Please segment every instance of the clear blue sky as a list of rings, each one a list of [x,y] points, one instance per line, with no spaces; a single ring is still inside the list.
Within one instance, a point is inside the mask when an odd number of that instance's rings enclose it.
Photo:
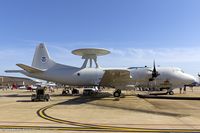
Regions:
[[[81,59],[70,54],[71,50],[84,47],[103,47],[111,50],[113,54],[99,58],[103,66],[138,66],[151,65],[153,59],[156,59],[158,64],[162,66],[175,66],[180,67],[190,73],[195,75],[200,69],[200,13],[200,0],[16,0],[0,0],[0,58],[1,62],[0,69],[0,74],[5,76],[4,69],[17,69],[15,64],[20,62],[22,63],[31,64],[35,46],[40,42],[45,42],[50,51],[51,57],[61,63],[81,66]]]

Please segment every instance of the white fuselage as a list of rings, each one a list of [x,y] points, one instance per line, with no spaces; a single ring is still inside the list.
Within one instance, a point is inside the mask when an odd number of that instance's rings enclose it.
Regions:
[[[100,82],[105,72],[104,70],[108,70],[105,68],[81,68],[71,67],[59,64],[55,65],[44,72],[42,73],[29,73],[25,71],[22,73],[28,76],[45,80],[74,86],[96,86],[100,85]],[[148,68],[143,67],[145,68],[137,68],[131,69],[123,68],[121,69],[130,71],[130,76],[131,74],[132,79],[128,85],[133,85],[143,87],[166,88],[164,87],[173,88],[182,87],[185,85],[195,82],[195,78],[192,76],[183,72],[181,69],[177,68],[168,68],[158,67],[157,70],[160,75],[153,81],[148,81],[151,76],[151,74],[152,68]]]
[[[183,72],[180,68],[168,68],[158,67],[156,71],[155,62],[153,68],[144,67],[140,68],[100,68],[97,61],[97,56],[104,55],[109,53],[109,51],[104,49],[95,49],[91,48],[81,49],[71,51],[76,55],[82,56],[82,59],[86,59],[85,60],[81,68],[65,65],[59,64],[52,60],[50,57],[47,49],[43,43],[40,43],[36,48],[33,60],[32,65],[30,66],[23,64],[15,64],[24,70],[7,70],[7,72],[19,72],[31,77],[45,80],[72,86],[103,86],[114,87],[118,90],[126,88],[126,86],[134,86],[152,88],[170,88],[172,89],[178,87],[182,87],[185,85],[192,84],[196,79],[192,76]],[[90,62],[89,69],[87,66],[88,59]],[[95,68],[92,67],[92,60],[95,64]],[[121,92],[117,92],[119,93],[115,96],[119,96]]]

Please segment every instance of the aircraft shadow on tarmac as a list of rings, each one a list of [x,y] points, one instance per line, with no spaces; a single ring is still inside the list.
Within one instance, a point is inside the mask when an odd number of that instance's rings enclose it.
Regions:
[[[76,94],[74,99],[71,99],[65,102],[59,104],[72,104],[70,105],[82,104],[96,100],[102,99],[103,98],[113,96],[109,93],[105,92],[101,92],[101,93],[96,94],[98,95],[90,96],[86,96],[79,94],[77,96]],[[29,97],[30,99],[31,95],[25,95],[11,94],[13,95],[8,95],[0,96],[1,97]],[[57,94],[51,94],[51,97],[58,97],[63,96],[63,95]],[[30,100],[18,100],[15,102],[33,102]],[[74,95],[68,94],[70,95],[65,95],[64,96],[68,97],[66,96],[72,96]],[[40,102],[44,102],[42,101],[37,101]]]
[[[1,95],[0,97],[31,97],[31,95],[22,95],[16,94],[12,94],[10,95]]]
[[[121,107],[112,105],[108,105],[96,103],[92,103],[92,101],[94,101],[109,97],[112,97],[112,94],[106,92],[102,92],[98,94],[93,96],[89,96],[79,95],[74,97],[76,98],[70,99],[69,100],[56,104],[59,105],[74,105],[87,104],[91,105],[104,107],[111,108],[120,109],[130,111],[145,113],[159,115],[169,116],[174,117],[179,117],[190,116],[186,114],[182,114],[167,112],[156,110],[150,110],[137,108],[131,107]],[[30,97],[30,95],[7,95],[7,97]],[[15,102],[31,102],[31,100],[18,100]],[[155,97],[158,98],[167,98],[165,97]],[[116,100],[110,99],[114,102]],[[151,98],[153,98],[152,95]],[[174,98],[172,97],[171,97],[172,99]]]
[[[72,99],[70,99],[64,102],[59,103],[59,105],[74,105],[85,104],[96,100],[100,100],[100,99],[112,96],[110,93],[104,92],[102,93],[100,93],[96,95],[92,96],[87,96],[81,95]]]
[[[94,103],[91,102],[93,101],[100,100],[100,99],[112,96],[111,94],[107,93],[103,93],[103,94],[95,96],[82,96],[71,99],[68,100],[57,104],[58,105],[75,105],[86,104],[90,105],[103,107],[110,108],[120,109],[130,111],[145,113],[157,115],[161,115],[175,117],[183,117],[188,116],[190,116],[186,114],[182,114],[167,112],[156,110],[139,109],[138,108],[130,107],[131,108],[127,107],[122,107],[114,106],[114,103],[113,105],[109,105]],[[113,99],[112,101],[114,102]]]
[[[18,100],[15,102],[33,102],[30,100]]]
[[[122,107],[118,107],[110,105],[102,105],[91,103],[88,104],[98,106],[112,108],[125,110],[130,111],[139,112],[144,113],[157,115],[161,115],[175,117],[181,117],[190,116],[186,114],[182,114],[167,112],[155,110],[151,110],[143,109],[134,108]]]
[[[194,97],[180,96],[175,96],[161,95],[142,95],[138,94],[137,96],[140,98],[144,98],[155,99],[162,99],[177,100],[200,100],[200,97]]]

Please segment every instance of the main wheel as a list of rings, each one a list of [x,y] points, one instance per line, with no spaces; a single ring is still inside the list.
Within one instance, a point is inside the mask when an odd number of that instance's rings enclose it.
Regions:
[[[63,90],[62,93],[62,95],[66,95],[67,94],[65,90]]]
[[[174,93],[175,92],[171,91],[170,90],[169,95],[174,95]]]
[[[120,97],[121,95],[121,90],[116,90],[113,94],[114,97]]]
[[[93,92],[92,91],[88,91],[88,96],[92,96],[93,94]]]

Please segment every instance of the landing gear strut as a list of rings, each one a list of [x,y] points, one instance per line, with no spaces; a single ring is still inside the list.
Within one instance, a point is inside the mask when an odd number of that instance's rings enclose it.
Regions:
[[[114,97],[120,97],[121,95],[121,91],[122,90],[119,89],[115,90],[115,92],[113,94]]]

